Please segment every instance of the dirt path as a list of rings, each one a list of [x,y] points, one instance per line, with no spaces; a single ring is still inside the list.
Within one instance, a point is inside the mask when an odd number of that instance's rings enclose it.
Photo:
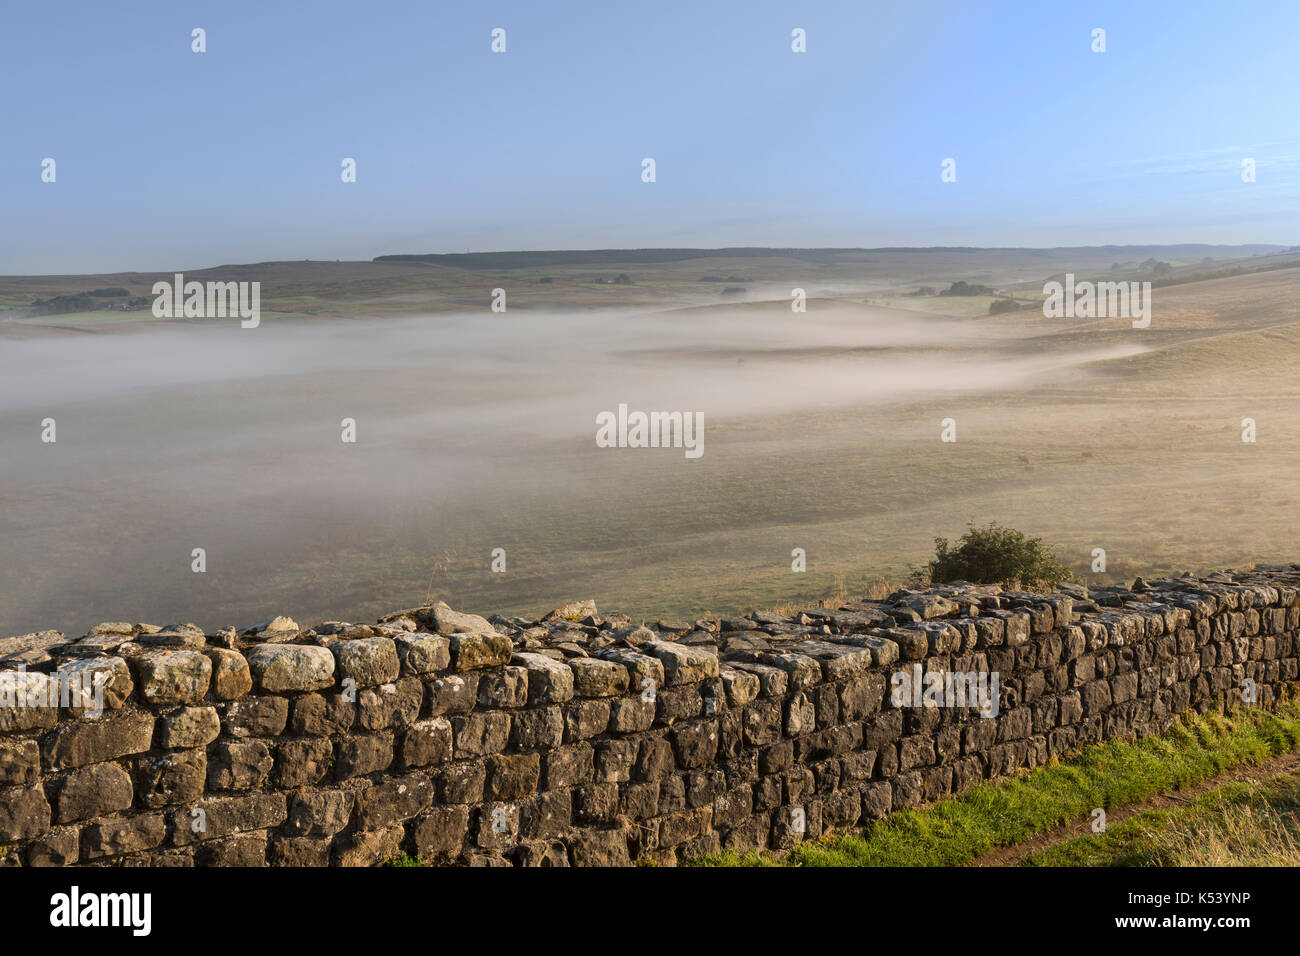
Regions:
[[[1112,825],[1142,811],[1175,807],[1230,782],[1245,780],[1256,782],[1300,771],[1300,752],[1290,752],[1258,764],[1245,765],[1222,775],[1207,779],[1184,789],[1166,792],[1136,803],[1108,809],[1106,813],[1106,824]],[[1054,828],[1015,845],[998,848],[970,862],[967,866],[1002,866],[1015,865],[1034,852],[1079,836],[1090,834],[1091,817]]]

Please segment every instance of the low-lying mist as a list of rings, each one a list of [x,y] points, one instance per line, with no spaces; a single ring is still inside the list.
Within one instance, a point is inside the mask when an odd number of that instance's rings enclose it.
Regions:
[[[653,312],[489,312],[404,319],[265,321],[254,330],[226,320],[44,338],[0,339],[0,574],[0,635],[54,626],[76,635],[100,620],[193,621],[209,629],[286,612],[306,623],[418,603],[433,590],[452,601],[492,600],[479,611],[542,606],[589,593],[602,566],[606,582],[638,573],[627,544],[671,567],[707,528],[684,517],[694,511],[753,526],[790,519],[789,502],[745,486],[756,463],[816,439],[802,430],[751,433],[753,422],[955,393],[1008,392],[1047,380],[1084,361],[1137,351],[1132,347],[1069,352],[1034,349],[1003,326],[855,306],[814,305],[804,314],[766,305]],[[704,413],[703,458],[688,461],[680,449],[596,448],[596,416],[621,404],[637,409]],[[508,550],[507,574],[488,570],[492,547]],[[342,441],[343,419],[355,420],[356,443]],[[57,441],[41,441],[45,419],[54,419]],[[207,572],[191,570],[198,548],[205,551]]]

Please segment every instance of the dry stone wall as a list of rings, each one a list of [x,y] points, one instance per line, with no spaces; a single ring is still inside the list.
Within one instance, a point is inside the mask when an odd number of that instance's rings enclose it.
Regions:
[[[1300,670],[1300,564],[1106,588],[1065,587],[1049,596],[959,585],[896,592],[886,600],[797,613],[642,626],[581,601],[537,620],[463,615],[442,604],[394,613],[373,626],[333,622],[303,631],[288,617],[209,635],[191,625],[100,624],[79,640],[48,631],[0,640],[0,865],[374,865],[404,853],[430,863],[543,866],[673,863],[724,848],[782,848],[945,797],[1097,741],[1158,733],[1184,712],[1272,705],[1293,695]]]

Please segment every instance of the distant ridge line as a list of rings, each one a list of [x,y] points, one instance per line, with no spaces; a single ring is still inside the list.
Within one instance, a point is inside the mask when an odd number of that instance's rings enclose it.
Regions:
[[[860,247],[783,248],[761,247],[604,249],[582,250],[519,250],[515,251],[381,255],[371,261],[378,263],[434,264],[469,269],[500,269],[557,266],[582,266],[642,263],[646,264],[685,261],[706,258],[737,258],[814,257],[830,255],[894,253],[956,253],[1013,252],[1024,253],[1102,249],[1135,253],[1180,250],[1208,253],[1215,250],[1252,251],[1265,253],[1287,251],[1286,246],[1266,244],[1220,245],[1187,243],[1172,245],[1115,245],[1060,247],[985,247],[965,246],[887,247],[870,248]]]

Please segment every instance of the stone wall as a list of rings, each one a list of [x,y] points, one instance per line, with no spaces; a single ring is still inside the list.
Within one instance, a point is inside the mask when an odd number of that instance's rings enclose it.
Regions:
[[[723,848],[784,847],[949,795],[1101,740],[1157,733],[1183,712],[1277,703],[1293,694],[1300,667],[1300,565],[1105,588],[1070,587],[1046,596],[964,585],[899,591],[885,600],[803,612],[642,626],[585,602],[558,609],[540,621],[461,614],[441,604],[389,615],[374,626],[332,622],[304,631],[288,618],[210,635],[191,625],[100,624],[79,640],[49,631],[0,640],[0,863],[7,865],[371,865],[405,853],[425,861],[485,865],[598,865],[679,861]],[[919,664],[925,671],[985,678],[997,693],[981,711],[894,689]]]

